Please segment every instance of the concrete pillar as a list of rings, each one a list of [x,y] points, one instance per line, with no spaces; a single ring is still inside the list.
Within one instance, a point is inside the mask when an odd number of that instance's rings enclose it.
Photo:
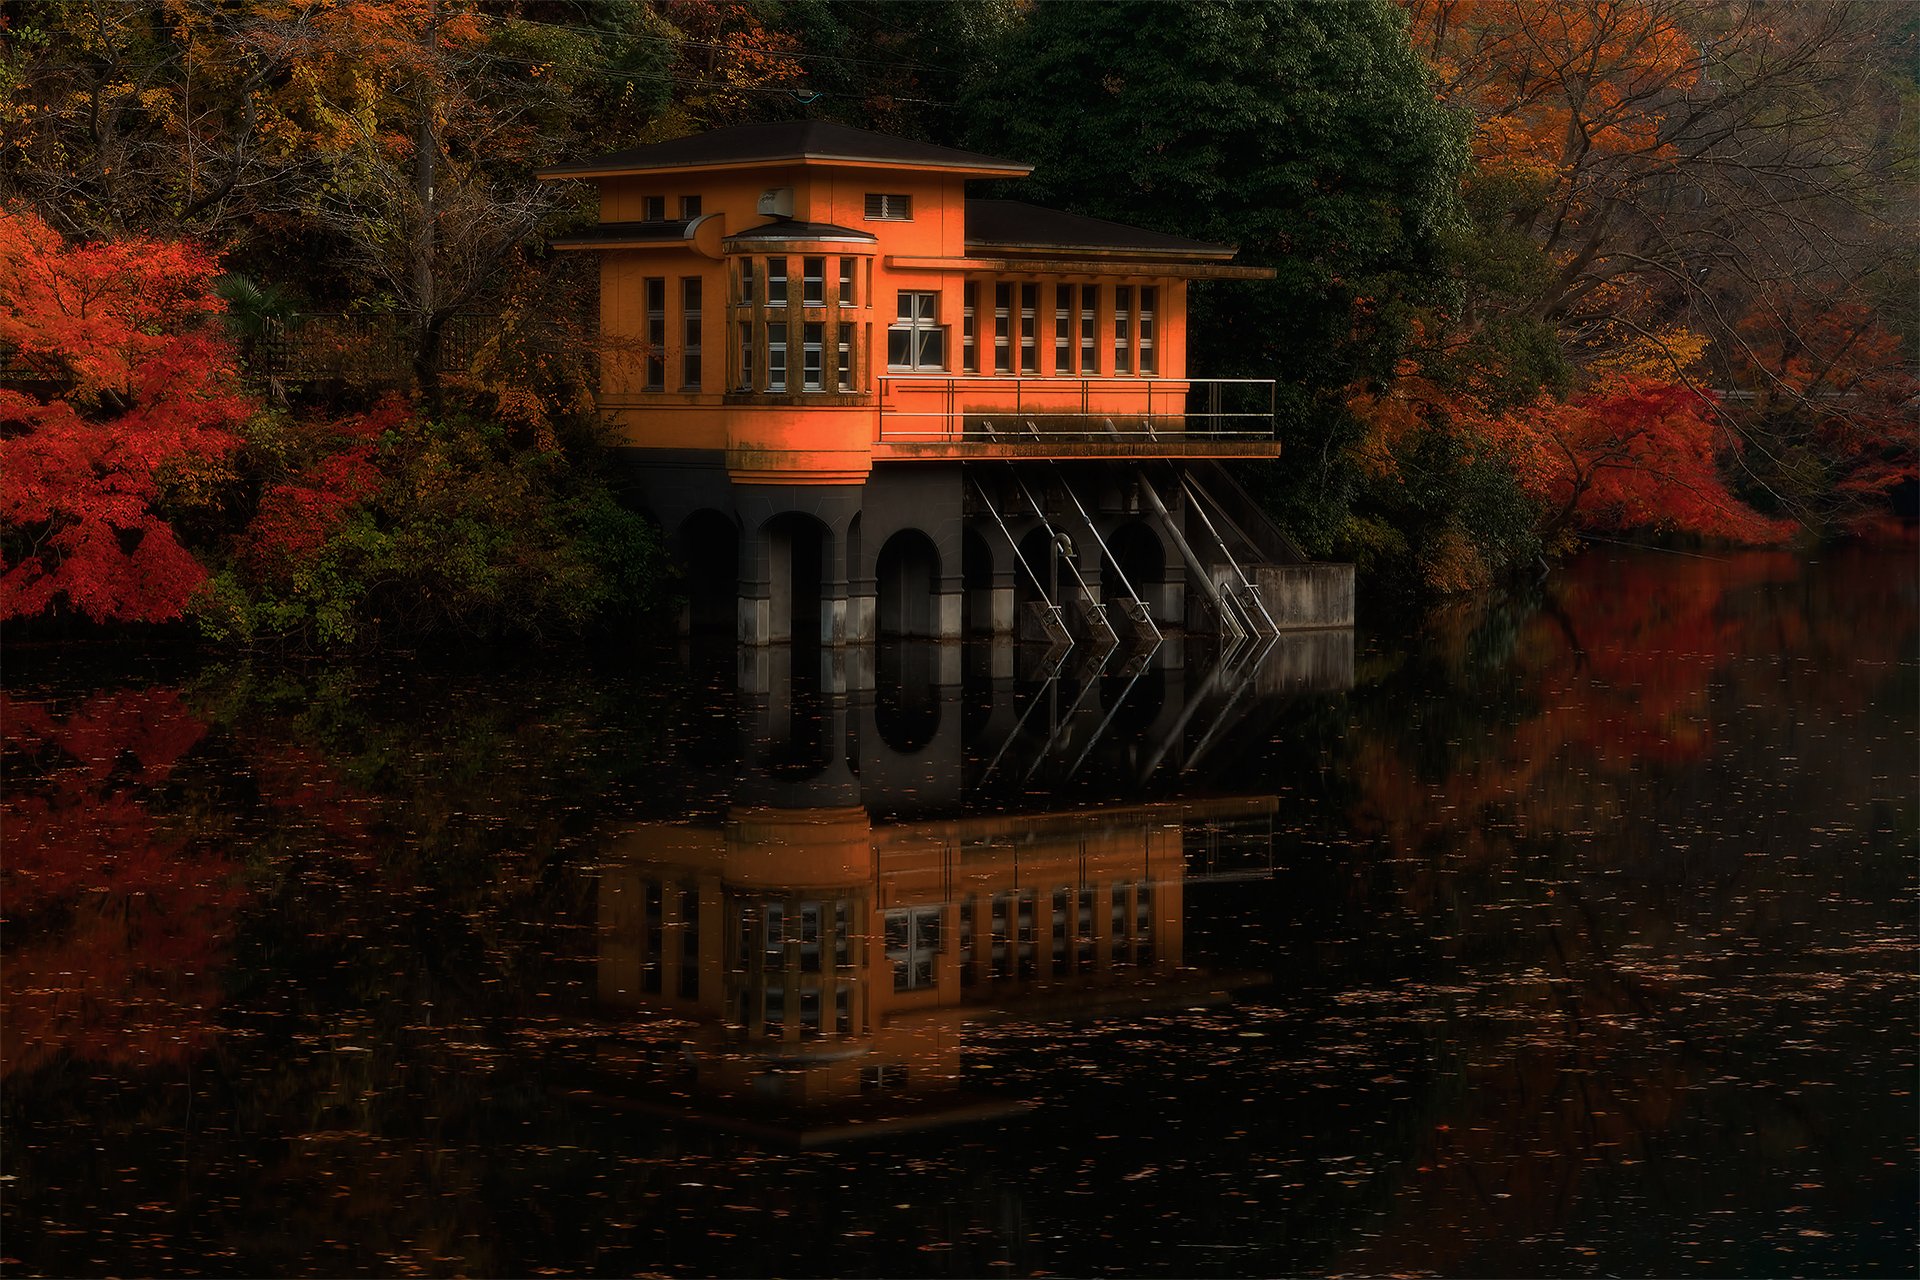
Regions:
[[[737,638],[742,645],[766,645],[772,638],[771,555],[768,536],[756,523],[742,529],[739,545],[739,595],[737,605]]]
[[[956,572],[950,576],[943,576],[937,581],[935,598],[932,603],[933,635],[942,640],[955,640],[963,638],[964,598],[963,578]]]

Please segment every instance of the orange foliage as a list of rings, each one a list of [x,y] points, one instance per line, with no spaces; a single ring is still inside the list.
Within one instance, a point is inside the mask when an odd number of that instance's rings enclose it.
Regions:
[[[1443,99],[1470,108],[1475,119],[1475,153],[1482,164],[1565,181],[1573,166],[1593,154],[1663,156],[1662,127],[1669,93],[1696,85],[1702,77],[1702,54],[1669,5],[1653,3],[1540,4],[1525,0],[1410,0],[1412,35],[1436,71]]]

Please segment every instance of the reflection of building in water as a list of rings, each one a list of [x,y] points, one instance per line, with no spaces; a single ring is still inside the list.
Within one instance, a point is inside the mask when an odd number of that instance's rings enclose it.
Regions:
[[[607,1007],[655,1010],[690,1022],[672,1059],[684,1099],[697,1112],[735,1124],[771,1123],[803,1140],[857,1133],[864,1126],[945,1121],[1008,1109],[960,1088],[963,1023],[980,1017],[1084,1015],[1107,1009],[1204,1002],[1249,979],[1183,971],[1182,902],[1188,841],[1210,848],[1227,826],[1270,840],[1271,798],[1245,798],[1021,816],[873,825],[862,809],[735,810],[717,827],[647,823],[624,838],[601,877],[599,997]]]
[[[1184,966],[1185,887],[1195,879],[1265,874],[1271,868],[1273,796],[1250,795],[1114,804],[1103,795],[1137,795],[1166,775],[1198,791],[1206,759],[1231,760],[1249,735],[1262,735],[1288,692],[1344,686],[1352,649],[1322,654],[1308,636],[1261,667],[1189,673],[1171,646],[1133,669],[1020,670],[1011,649],[968,653],[935,647],[878,654],[887,677],[876,690],[870,653],[824,653],[797,672],[787,651],[758,651],[742,670],[741,751],[732,778],[710,780],[731,806],[703,820],[639,825],[612,850],[599,887],[598,996],[605,1007],[645,1014],[635,1034],[655,1039],[651,1062],[603,1060],[597,1089],[631,1103],[806,1142],[1006,1111],[1020,1100],[968,1093],[960,1081],[965,1025],[989,1018],[1041,1019],[1213,1002],[1259,976],[1197,972]],[[1040,794],[1051,811],[1020,814]],[[1062,810],[1070,789],[1086,807]]]

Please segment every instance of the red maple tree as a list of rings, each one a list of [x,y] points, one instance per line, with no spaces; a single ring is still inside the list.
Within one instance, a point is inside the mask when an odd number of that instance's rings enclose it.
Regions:
[[[187,500],[206,491],[240,441],[234,430],[253,409],[239,389],[235,353],[216,327],[221,304],[210,288],[219,267],[209,255],[192,245],[132,238],[71,246],[34,214],[0,210],[0,349],[10,367],[0,399],[0,618],[40,615],[64,602],[95,621],[163,621],[177,617],[206,575],[158,509],[170,498]]]

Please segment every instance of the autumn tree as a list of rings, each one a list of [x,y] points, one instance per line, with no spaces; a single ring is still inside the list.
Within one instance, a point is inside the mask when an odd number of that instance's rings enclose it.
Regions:
[[[1824,388],[1809,395],[1770,371],[1769,355],[1819,344],[1800,324],[1833,306],[1865,305],[1890,253],[1911,262],[1911,124],[1900,119],[1899,48],[1914,35],[1875,6],[1739,4],[1670,0],[1537,5],[1508,0],[1418,0],[1410,6],[1414,39],[1434,69],[1443,101],[1471,113],[1476,165],[1467,186],[1488,198],[1483,233],[1506,238],[1526,278],[1518,288],[1474,290],[1443,330],[1439,345],[1478,346],[1497,361],[1501,337],[1521,334],[1536,352],[1550,336],[1554,354],[1582,384],[1631,368],[1639,380],[1661,379],[1705,402],[1721,459],[1741,459],[1742,492],[1811,527],[1846,504],[1832,477],[1853,467],[1781,465],[1818,422],[1879,413],[1865,398]],[[1611,469],[1645,442],[1594,439]],[[1851,430],[1828,430],[1825,444],[1845,450],[1844,436],[1879,435],[1863,419]],[[1775,427],[1782,398],[1799,400],[1785,435]],[[1821,307],[1797,307],[1792,298],[1810,289]],[[1911,375],[1912,353],[1884,352]]]
[[[127,238],[72,246],[32,214],[0,212],[0,344],[15,372],[0,392],[0,617],[32,617],[64,604],[96,621],[162,621],[178,617],[206,574],[180,542],[167,514],[205,505],[214,498],[226,460],[239,443],[235,430],[254,406],[239,392],[234,354],[218,327],[220,305],[210,288],[219,268],[209,256],[188,245]]]

